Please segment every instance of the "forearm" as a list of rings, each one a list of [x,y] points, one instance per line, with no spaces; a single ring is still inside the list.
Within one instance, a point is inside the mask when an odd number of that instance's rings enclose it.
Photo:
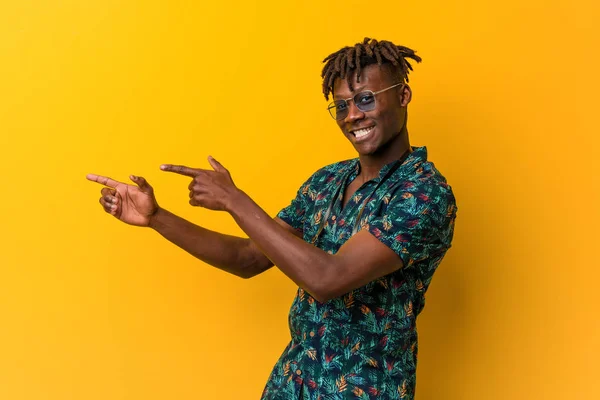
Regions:
[[[340,272],[334,256],[301,239],[289,232],[270,217],[248,196],[240,191],[236,198],[233,206],[228,210],[237,223],[259,248],[280,270],[301,287],[307,290],[318,300],[324,299],[331,283]]]
[[[249,278],[270,268],[272,264],[265,256],[253,250],[250,239],[242,238],[223,234],[209,230],[194,224],[164,209],[159,209],[150,221],[150,227],[155,230],[165,238],[198,259],[215,267],[243,278]]]

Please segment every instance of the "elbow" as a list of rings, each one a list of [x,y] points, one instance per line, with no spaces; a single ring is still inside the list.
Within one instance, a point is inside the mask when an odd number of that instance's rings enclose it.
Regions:
[[[320,303],[325,303],[339,296],[337,292],[325,289],[307,289],[311,296]]]
[[[255,262],[248,265],[244,267],[237,271],[236,276],[237,276],[243,279],[249,279],[254,277],[264,272],[272,267],[273,265],[268,259],[264,262]]]
[[[339,285],[339,279],[332,280],[328,279],[322,279],[310,285],[306,290],[310,293],[312,297],[320,303],[325,303],[344,294],[346,292]]]
[[[328,271],[319,276],[315,276],[311,282],[306,282],[306,291],[310,293],[312,297],[320,303],[325,303],[342,295],[347,292],[346,288],[347,284],[345,283],[343,278],[346,272],[342,266],[335,262],[335,259],[331,259],[329,263],[319,270],[323,271]]]

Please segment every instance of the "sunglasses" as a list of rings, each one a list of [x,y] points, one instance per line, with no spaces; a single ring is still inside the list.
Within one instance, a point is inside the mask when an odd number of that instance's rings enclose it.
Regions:
[[[356,106],[361,112],[365,112],[374,110],[376,105],[375,99],[375,95],[381,93],[398,86],[403,85],[403,83],[398,83],[387,88],[375,92],[368,90],[358,93],[351,98],[335,101],[329,104],[328,109],[331,116],[336,120],[341,120],[346,118],[349,113],[349,101],[353,101]]]

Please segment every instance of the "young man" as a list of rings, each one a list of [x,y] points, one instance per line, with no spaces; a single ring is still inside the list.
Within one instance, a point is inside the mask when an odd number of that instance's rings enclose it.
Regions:
[[[249,238],[239,238],[210,231],[186,221],[159,207],[152,188],[142,177],[131,176],[134,186],[96,175],[88,175],[88,179],[105,185],[100,202],[107,212],[126,223],[153,228],[167,239],[206,263],[244,278],[255,276],[275,265],[300,287],[290,310],[291,340],[273,370],[262,395],[263,400],[314,399],[412,399],[414,395],[417,348],[416,317],[424,307],[424,296],[434,272],[451,244],[457,207],[451,188],[427,157],[426,147],[410,147],[407,126],[407,107],[411,99],[411,90],[408,85],[409,59],[419,62],[421,58],[408,48],[366,38],[363,42],[340,50],[326,58],[322,76],[324,97],[334,96],[328,111],[358,153],[358,157],[327,166],[313,174],[299,190],[295,199],[274,218],[269,217],[251,198],[235,185],[227,169],[209,156],[212,171],[173,165],[161,165],[162,170],[189,176],[192,180],[189,186],[191,205],[230,213]]]

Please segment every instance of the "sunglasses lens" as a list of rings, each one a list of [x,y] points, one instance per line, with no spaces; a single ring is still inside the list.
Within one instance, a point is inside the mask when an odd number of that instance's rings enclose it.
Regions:
[[[369,91],[359,93],[354,96],[353,100],[358,109],[364,112],[367,111],[372,111],[375,107],[375,97],[373,93]]]
[[[328,107],[328,109],[331,115],[334,119],[339,120],[343,119],[347,116],[348,112],[348,105],[346,101],[340,100],[341,101],[332,102]]]

